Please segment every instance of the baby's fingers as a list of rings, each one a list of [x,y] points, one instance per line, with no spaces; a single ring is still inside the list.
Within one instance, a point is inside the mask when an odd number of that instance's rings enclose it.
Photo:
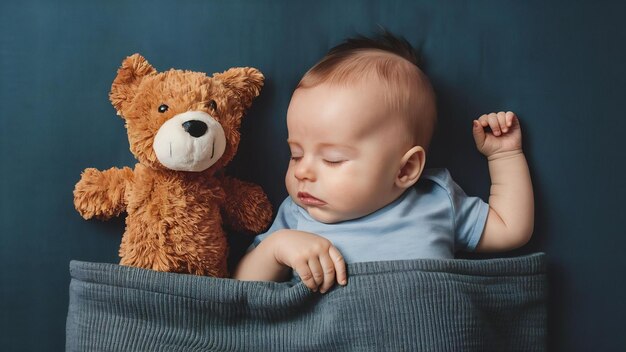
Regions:
[[[308,261],[302,260],[297,263],[293,268],[298,274],[303,283],[311,290],[316,293],[318,286],[316,283],[309,265]]]
[[[501,130],[499,118],[498,114],[494,113],[490,113],[487,117],[488,123],[491,130],[494,135],[497,136],[501,135],[502,131]]]
[[[506,126],[510,129],[513,125],[516,119],[516,114],[510,111],[507,111],[505,114],[505,118]]]
[[[337,282],[341,285],[347,285],[347,279],[346,266],[345,261],[342,255],[336,247],[331,246],[329,250],[329,254],[333,262],[336,274]]]
[[[347,284],[345,262],[342,255],[340,253],[334,246],[331,246],[326,254],[321,255],[319,259],[324,272],[324,281],[320,289],[320,293],[325,293],[337,282],[342,285]]]
[[[481,149],[484,144],[486,137],[485,133],[484,128],[480,120],[474,120],[473,123],[473,134],[477,148]]]
[[[315,257],[309,259],[308,264],[309,268],[311,271],[316,287],[316,288],[323,284],[325,280],[325,270],[319,258]]]
[[[325,293],[334,285],[335,281],[335,273],[336,273],[333,261],[332,260],[329,255],[321,255],[319,259],[321,264],[324,275],[323,279],[323,283],[320,288],[320,293]]]
[[[504,112],[498,112],[497,115],[498,122],[500,126],[502,133],[507,133],[510,126],[510,125],[507,124],[506,115],[506,113]]]

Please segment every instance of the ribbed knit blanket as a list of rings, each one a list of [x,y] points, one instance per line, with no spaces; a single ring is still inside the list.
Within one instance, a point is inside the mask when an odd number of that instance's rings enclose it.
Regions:
[[[358,263],[348,265],[348,285],[337,287],[325,294],[313,293],[301,283],[243,282],[235,280],[166,273],[111,264],[72,261],[70,265],[71,279],[66,341],[67,351],[401,351],[544,351],[546,347],[546,296],[545,255],[540,253],[516,258],[480,260],[416,260]]]

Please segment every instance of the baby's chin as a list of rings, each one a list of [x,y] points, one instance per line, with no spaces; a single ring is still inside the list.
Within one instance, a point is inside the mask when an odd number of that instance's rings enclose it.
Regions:
[[[319,214],[320,212],[316,209],[312,211],[307,209],[307,211],[312,218],[319,222],[326,224],[333,224],[349,220],[335,215],[327,214]]]

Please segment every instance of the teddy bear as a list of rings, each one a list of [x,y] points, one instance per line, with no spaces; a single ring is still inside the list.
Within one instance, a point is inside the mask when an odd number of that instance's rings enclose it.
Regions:
[[[240,128],[242,117],[262,88],[264,77],[256,68],[238,67],[208,76],[204,73],[172,69],[160,73],[141,55],[135,54],[123,60],[112,85],[109,98],[117,113],[124,120],[131,151],[138,162],[134,167],[113,168],[103,171],[92,168],[85,169],[73,192],[75,208],[83,218],[111,219],[126,211],[126,225],[119,250],[120,264],[160,271],[224,277],[228,276],[227,264],[228,248],[226,230],[247,233],[259,233],[268,226],[272,215],[271,205],[260,186],[225,176],[224,167],[233,159],[240,141]]]

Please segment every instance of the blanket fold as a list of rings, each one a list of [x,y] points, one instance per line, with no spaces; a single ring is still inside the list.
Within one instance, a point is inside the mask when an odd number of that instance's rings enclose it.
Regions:
[[[348,286],[338,286],[325,294],[313,293],[300,283],[249,282],[160,272],[111,264],[74,261],[70,262],[70,299],[66,330],[66,350],[71,351],[330,351],[338,350],[376,351],[544,351],[546,341],[546,307],[547,285],[545,273],[545,255],[540,253],[522,257],[481,260],[437,260],[429,259],[348,264]]]

